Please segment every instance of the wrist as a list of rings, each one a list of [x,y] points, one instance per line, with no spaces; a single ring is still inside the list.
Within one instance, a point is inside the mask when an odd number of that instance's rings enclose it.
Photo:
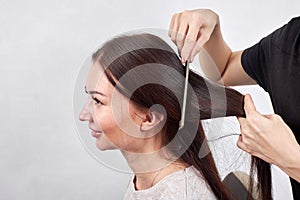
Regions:
[[[295,170],[293,169],[298,169],[300,165],[300,145],[296,144],[298,145],[290,152],[289,151],[289,156],[287,156],[285,160],[279,167],[286,171]]]

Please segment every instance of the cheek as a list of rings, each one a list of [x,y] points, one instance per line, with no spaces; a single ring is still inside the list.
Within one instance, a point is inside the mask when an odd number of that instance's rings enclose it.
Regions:
[[[116,142],[116,140],[120,140],[127,134],[123,133],[121,126],[122,127],[124,127],[124,119],[122,122],[122,118],[118,119],[115,119],[119,116],[114,116],[112,110],[109,109],[109,107],[103,107],[97,110],[99,111],[95,113],[95,119],[94,121],[99,129],[103,131],[107,138],[111,140],[112,142]],[[119,115],[121,115],[120,112]]]
[[[130,150],[131,147],[133,143],[133,141],[132,137],[128,136],[128,134],[124,133],[119,126],[118,126],[113,118],[106,118],[105,120],[101,122],[102,126],[102,130],[106,138],[111,145],[115,148],[123,150]]]
[[[96,110],[95,111],[94,117],[94,121],[99,129],[100,130],[102,130],[106,137],[109,141],[111,143],[119,149],[127,150],[130,147],[136,142],[135,138],[131,136],[135,133],[137,128],[136,126],[134,131],[131,126],[132,126],[133,121],[132,120],[132,111],[129,112],[121,108],[117,114],[115,109],[115,114],[113,114],[113,111],[107,107],[101,107]],[[128,115],[130,112],[130,119],[124,117],[125,115],[129,116]]]
[[[95,113],[94,118],[97,125],[103,132],[106,132],[110,130],[115,128],[116,127],[116,123],[111,111],[104,108],[99,108]]]

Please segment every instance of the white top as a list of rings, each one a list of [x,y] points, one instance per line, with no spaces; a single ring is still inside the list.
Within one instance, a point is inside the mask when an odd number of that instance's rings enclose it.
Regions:
[[[165,177],[152,187],[148,189],[142,190],[135,190],[134,181],[134,175],[130,180],[127,190],[125,194],[124,200],[201,200],[215,200],[216,198],[210,188],[206,183],[204,179],[200,173],[192,166],[182,170],[177,171]]]

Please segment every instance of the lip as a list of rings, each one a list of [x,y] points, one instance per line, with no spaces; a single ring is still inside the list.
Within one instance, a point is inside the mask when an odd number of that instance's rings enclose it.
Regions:
[[[96,138],[100,137],[103,133],[102,131],[97,131],[92,128],[89,126],[89,128],[92,132],[91,133],[92,136]]]
[[[102,134],[102,132],[97,132],[93,130],[91,133],[93,137],[97,138],[101,136]]]

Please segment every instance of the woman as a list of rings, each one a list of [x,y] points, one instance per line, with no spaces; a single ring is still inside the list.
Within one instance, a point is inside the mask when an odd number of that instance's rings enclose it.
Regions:
[[[214,161],[207,144],[200,120],[214,117],[233,116],[244,116],[243,105],[243,96],[235,90],[211,83],[192,71],[190,71],[186,111],[186,116],[183,129],[178,130],[181,117],[181,106],[184,83],[184,67],[176,54],[168,44],[158,37],[150,34],[137,34],[117,37],[105,43],[93,56],[93,65],[90,70],[86,85],[86,91],[91,97],[80,114],[80,120],[88,122],[93,135],[96,139],[96,145],[100,150],[119,149],[127,161],[134,174],[129,184],[125,199],[229,199],[229,193],[220,180]]]

